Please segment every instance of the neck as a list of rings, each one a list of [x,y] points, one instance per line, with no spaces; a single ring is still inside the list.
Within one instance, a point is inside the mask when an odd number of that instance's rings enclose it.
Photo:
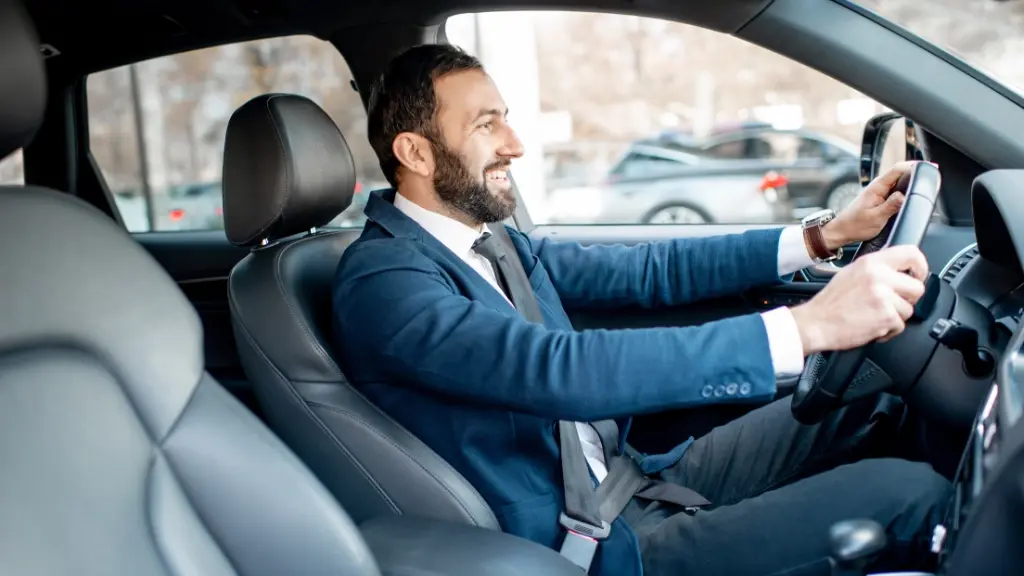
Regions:
[[[432,187],[427,188],[410,183],[406,184],[400,184],[397,190],[402,196],[427,210],[440,214],[457,221],[473,229],[483,231],[483,224],[476,221],[465,213],[452,207],[440,199]]]

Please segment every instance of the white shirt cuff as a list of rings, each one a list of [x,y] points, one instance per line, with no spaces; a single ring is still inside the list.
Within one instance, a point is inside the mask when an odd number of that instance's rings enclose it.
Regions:
[[[793,273],[813,265],[814,261],[808,251],[803,238],[803,231],[801,225],[792,225],[784,228],[779,241],[778,252],[778,273],[780,277]]]
[[[762,317],[768,337],[771,358],[774,372],[777,378],[797,376],[802,373],[804,365],[804,354],[801,337],[796,323],[789,308],[781,307],[762,313]]]

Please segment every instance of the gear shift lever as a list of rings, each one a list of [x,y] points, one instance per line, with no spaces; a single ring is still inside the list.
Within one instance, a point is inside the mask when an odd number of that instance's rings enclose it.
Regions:
[[[832,566],[832,576],[864,576],[866,567],[886,547],[887,539],[883,528],[877,521],[866,519],[856,519],[838,522],[831,527],[829,534],[830,554]]]

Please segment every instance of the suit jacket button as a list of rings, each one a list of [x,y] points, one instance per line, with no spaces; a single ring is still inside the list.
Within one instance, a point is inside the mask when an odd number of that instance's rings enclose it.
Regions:
[[[714,396],[716,397],[720,397],[724,395],[725,391],[725,386],[720,385],[714,388]]]
[[[707,385],[702,388],[702,389],[701,393],[703,397],[708,398],[712,396],[714,390],[712,386],[711,385]]]
[[[738,384],[734,383],[729,383],[726,387],[726,393],[731,396],[736,394],[739,388]]]
[[[744,383],[739,386],[739,391],[741,395],[746,395],[750,394],[751,390],[751,385],[748,383]]]

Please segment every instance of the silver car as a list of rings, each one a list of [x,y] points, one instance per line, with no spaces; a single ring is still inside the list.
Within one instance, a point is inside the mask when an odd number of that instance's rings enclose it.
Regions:
[[[612,224],[636,224],[765,223],[790,221],[785,177],[732,160],[717,160],[655,145],[633,144],[609,172],[602,182],[595,185],[553,189],[548,196],[549,223]]]

